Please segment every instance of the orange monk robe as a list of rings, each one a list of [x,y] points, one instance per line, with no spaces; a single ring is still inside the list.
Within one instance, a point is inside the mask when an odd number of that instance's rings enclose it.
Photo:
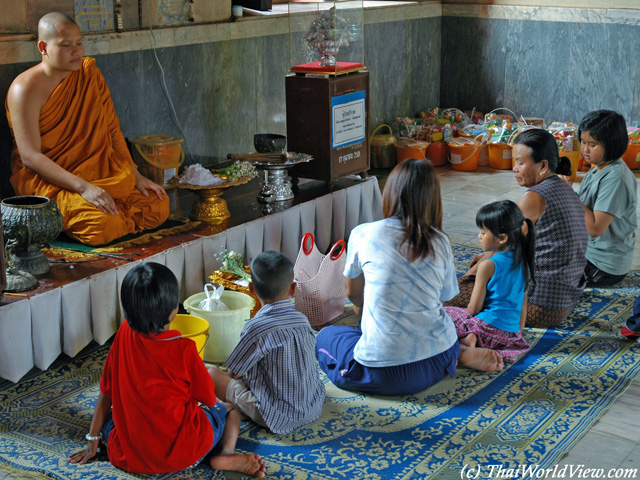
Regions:
[[[169,214],[169,199],[164,197],[161,201],[153,191],[147,198],[135,187],[134,163],[124,140],[105,79],[95,65],[95,59],[85,56],[81,69],[69,73],[40,110],[40,130],[43,153],[66,170],[106,190],[114,200],[120,213],[116,215],[103,212],[76,193],[61,188],[44,180],[33,171],[23,165],[17,147],[13,150],[11,184],[18,195],[37,195],[55,199],[64,219],[63,232],[87,245],[102,245],[125,235],[156,227],[165,221]],[[7,107],[7,117],[11,126],[11,116]]]

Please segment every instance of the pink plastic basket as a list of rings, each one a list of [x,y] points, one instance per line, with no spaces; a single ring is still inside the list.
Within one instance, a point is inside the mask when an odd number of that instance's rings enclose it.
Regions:
[[[312,326],[319,326],[327,323],[344,313],[346,292],[343,272],[347,258],[343,254],[346,250],[346,244],[344,240],[340,240],[335,243],[327,255],[321,254],[316,247],[312,233],[306,233],[303,237],[300,250],[294,266],[294,273],[297,284],[295,295],[295,303],[296,309],[305,314]]]

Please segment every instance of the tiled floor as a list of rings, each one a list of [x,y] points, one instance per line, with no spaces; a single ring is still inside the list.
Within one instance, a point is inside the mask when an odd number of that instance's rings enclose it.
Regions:
[[[625,392],[615,403],[562,459],[559,463],[559,467],[566,465],[582,465],[586,468],[602,468],[606,470],[621,468],[637,468],[638,472],[630,478],[640,478],[640,398],[640,379],[636,379]],[[527,190],[518,185],[511,171],[497,170],[482,166],[476,172],[462,172],[454,171],[447,167],[438,167],[438,174],[441,184],[444,217],[443,228],[454,242],[472,245],[478,245],[475,215],[479,207],[486,203],[501,199],[510,199],[516,201]],[[640,269],[640,240],[636,244],[633,261],[633,269]],[[636,214],[640,224],[640,209]],[[573,184],[576,191],[580,184]],[[640,228],[636,234],[640,239]],[[593,476],[585,478],[597,478]]]
[[[507,170],[497,170],[487,167],[479,167],[478,171],[468,172],[454,171],[447,167],[438,167],[438,176],[440,180],[444,212],[443,227],[453,242],[461,243],[478,246],[477,229],[475,225],[475,215],[479,207],[490,202],[503,199],[510,199],[516,202],[527,189],[518,185],[512,172]],[[640,269],[640,240],[636,244],[633,261],[633,269]],[[636,236],[640,238],[640,209],[637,210],[638,228]],[[579,187],[579,183],[573,183],[576,191]],[[637,177],[640,173],[636,173]]]

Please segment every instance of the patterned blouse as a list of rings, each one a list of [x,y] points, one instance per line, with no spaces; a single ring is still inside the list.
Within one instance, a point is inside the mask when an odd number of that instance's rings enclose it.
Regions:
[[[530,284],[528,291],[530,303],[549,309],[566,309],[575,306],[585,285],[584,272],[586,261],[585,253],[587,248],[588,236],[586,229],[584,211],[577,195],[569,185],[557,176],[553,176],[528,189],[544,198],[546,205],[545,211],[535,224],[537,236],[535,266],[536,285]]]

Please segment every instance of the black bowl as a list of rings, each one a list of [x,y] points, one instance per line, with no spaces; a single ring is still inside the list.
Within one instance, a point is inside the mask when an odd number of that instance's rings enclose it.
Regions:
[[[277,134],[268,134],[254,134],[254,146],[257,152],[262,153],[277,153],[284,152],[286,144],[286,136],[281,135]]]

